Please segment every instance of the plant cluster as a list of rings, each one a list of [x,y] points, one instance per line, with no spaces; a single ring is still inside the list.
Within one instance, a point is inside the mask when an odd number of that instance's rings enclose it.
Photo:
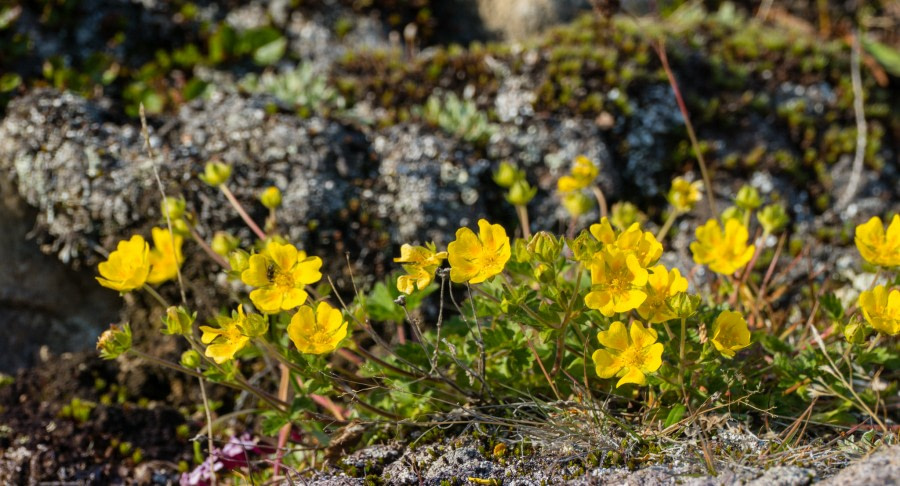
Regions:
[[[886,431],[897,418],[897,407],[888,397],[896,392],[900,357],[896,337],[900,332],[900,295],[893,272],[900,263],[900,215],[886,228],[877,216],[856,228],[856,246],[867,264],[879,269],[870,286],[846,310],[840,299],[815,288],[806,326],[783,320],[778,298],[789,286],[776,274],[788,219],[780,205],[765,206],[758,192],[748,186],[738,191],[733,205],[698,227],[690,249],[695,267],[685,268],[663,264],[664,244],[673,220],[692,211],[701,198],[700,185],[677,177],[669,194],[669,218],[655,235],[626,210],[567,236],[543,231],[517,238],[500,225],[479,219],[476,230],[462,226],[447,246],[403,244],[395,261],[405,272],[346,302],[332,285],[323,285],[322,261],[253,222],[228,188],[230,166],[212,161],[200,178],[219,189],[259,238],[248,247],[222,233],[210,245],[199,238],[182,200],[166,198],[162,207],[168,226],[152,230],[153,248],[139,234],[121,242],[99,267],[99,284],[123,293],[144,289],[166,306],[162,333],[183,338],[189,347],[178,363],[170,363],[134,348],[128,323],[104,332],[97,345],[105,359],[129,353],[253,395],[263,435],[278,438],[275,466],[311,467],[328,451],[325,423],[382,420],[409,423],[426,422],[462,404],[495,405],[525,401],[579,401],[595,420],[611,421],[638,437],[653,436],[652,422],[683,427],[698,413],[726,407],[743,416],[780,417],[806,413],[822,423],[854,423],[862,417]],[[197,317],[183,293],[181,306],[170,306],[154,288],[181,279],[182,244],[192,237],[246,293],[219,315]],[[593,186],[598,170],[593,162],[580,156],[558,184],[562,197]],[[630,423],[600,401],[637,402],[646,421]],[[512,194],[525,177],[509,164],[500,164],[494,179]],[[274,222],[281,197],[276,188],[265,188],[259,195]],[[774,255],[761,251],[771,236],[780,241]],[[527,211],[528,197],[509,201]],[[293,453],[289,440],[305,445]],[[829,327],[820,331],[823,310]]]

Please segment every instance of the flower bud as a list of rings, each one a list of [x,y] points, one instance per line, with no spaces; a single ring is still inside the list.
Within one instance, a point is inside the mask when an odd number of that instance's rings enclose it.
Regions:
[[[611,209],[609,220],[612,224],[614,226],[620,230],[624,230],[628,228],[635,222],[642,222],[645,218],[638,208],[633,204],[629,202],[621,202],[613,205]]]
[[[202,358],[198,352],[194,350],[188,350],[182,353],[180,361],[182,366],[186,368],[193,369],[199,368],[202,362]]]
[[[183,237],[190,236],[190,229],[187,223],[184,219],[171,219],[173,233],[174,233]]]
[[[191,335],[193,328],[193,323],[196,318],[196,313],[190,314],[185,308],[181,307],[170,306],[166,311],[166,315],[162,320],[166,327],[162,333],[172,335]]]
[[[781,230],[789,222],[789,218],[783,206],[776,204],[771,204],[764,207],[757,215],[757,219],[767,234],[773,234]]]
[[[521,206],[527,205],[533,198],[536,194],[537,188],[531,186],[525,179],[520,179],[513,183],[513,184],[510,188],[506,197],[507,201],[514,205]]]
[[[211,245],[211,249],[216,253],[223,256],[228,256],[233,251],[237,249],[240,243],[240,239],[224,231],[217,231],[214,236]]]
[[[243,334],[248,337],[253,338],[261,336],[268,331],[268,321],[266,317],[260,314],[251,313],[253,314],[247,314],[241,325],[243,328]]]
[[[693,295],[686,292],[680,292],[666,299],[666,304],[678,318],[687,318],[695,314],[697,311],[701,302],[701,299],[699,295]]]
[[[761,206],[762,202],[759,192],[753,187],[748,185],[744,185],[739,190],[735,199],[735,204],[743,210],[754,210]]]
[[[582,231],[575,239],[570,241],[569,245],[573,252],[573,255],[576,260],[586,264],[592,260],[596,252],[600,249],[601,243],[594,238],[588,231]]]
[[[562,198],[562,204],[573,217],[578,217],[590,211],[593,207],[593,200],[589,197],[579,191],[565,193]]]
[[[871,329],[867,326],[865,322],[861,321],[857,318],[852,318],[850,322],[843,327],[843,333],[846,340],[852,344],[861,344],[865,341],[869,334]]]
[[[508,188],[512,187],[516,181],[524,178],[524,173],[516,169],[515,166],[507,161],[502,161],[496,171],[494,172],[493,177],[494,182],[501,187]]]
[[[161,212],[164,218],[168,215],[168,218],[173,221],[182,218],[184,215],[186,207],[186,202],[183,198],[165,197],[161,204]]]
[[[109,360],[114,359],[130,350],[132,345],[132,334],[129,323],[125,323],[122,327],[112,324],[109,329],[103,332],[98,339],[97,346],[101,358]]]
[[[562,249],[562,239],[558,240],[551,234],[545,231],[540,231],[533,236],[527,246],[527,250],[536,257],[545,262],[551,263],[556,261]]]
[[[207,163],[204,169],[204,174],[199,176],[202,181],[213,187],[218,187],[227,182],[230,177],[232,169],[231,166],[221,162],[214,161]]]
[[[247,269],[249,266],[249,255],[246,251],[238,249],[232,252],[228,256],[228,261],[232,271],[240,273]]]
[[[521,263],[526,263],[532,260],[532,252],[528,249],[528,245],[523,238],[516,238],[513,244],[512,249],[512,257],[514,261]]]
[[[260,200],[264,207],[271,209],[275,209],[281,205],[282,201],[282,196],[281,192],[276,186],[270,186],[264,189],[260,195]]]
[[[743,221],[745,212],[745,210],[739,207],[735,206],[730,206],[722,211],[721,218],[722,222],[726,222],[731,219],[736,219],[739,221]]]

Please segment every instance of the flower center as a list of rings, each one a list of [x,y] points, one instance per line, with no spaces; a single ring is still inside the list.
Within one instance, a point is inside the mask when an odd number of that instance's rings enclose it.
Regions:
[[[293,276],[288,272],[280,270],[276,270],[273,277],[272,281],[276,287],[283,288],[287,289],[295,287]]]

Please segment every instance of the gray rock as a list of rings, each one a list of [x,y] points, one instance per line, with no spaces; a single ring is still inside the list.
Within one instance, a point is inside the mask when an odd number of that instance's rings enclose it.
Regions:
[[[759,477],[747,483],[748,486],[804,486],[811,483],[816,474],[814,470],[791,466],[778,466],[768,469]]]
[[[115,292],[100,287],[90,275],[74,271],[53,257],[42,253],[35,242],[28,239],[27,235],[34,223],[35,213],[22,202],[8,181],[0,179],[0,241],[0,310],[0,371],[10,372],[36,364],[43,347],[55,354],[92,348],[100,331],[117,320],[121,301]]]
[[[875,485],[886,486],[900,484],[900,446],[895,445],[882,448],[869,456],[857,461],[836,475],[819,483],[823,486],[864,485]]]

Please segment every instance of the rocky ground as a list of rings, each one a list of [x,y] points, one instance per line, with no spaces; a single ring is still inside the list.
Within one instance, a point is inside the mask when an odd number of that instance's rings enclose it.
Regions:
[[[90,354],[64,354],[90,348],[100,330],[115,321],[158,322],[139,298],[121,299],[92,283],[93,268],[115,241],[159,223],[159,196],[151,177],[156,163],[168,193],[185,195],[205,237],[224,227],[250,242],[251,236],[219,194],[195,178],[207,160],[218,159],[234,165],[233,191],[260,221],[266,214],[254,201],[261,186],[276,185],[285,193],[279,221],[286,236],[322,258],[340,290],[351,291],[350,270],[365,287],[395,271],[392,260],[402,242],[446,242],[455,229],[485,217],[515,228],[515,215],[490,177],[502,159],[522,166],[540,191],[529,207],[533,229],[562,230],[569,224],[552,189],[575,155],[583,154],[603,164],[599,183],[611,202],[628,200],[648,209],[649,225],[659,224],[663,195],[673,174],[699,176],[686,143],[683,121],[644,28],[620,11],[612,22],[588,15],[540,36],[535,32],[549,22],[571,20],[583,2],[535,2],[531,15],[515,20],[527,2],[380,2],[364,8],[357,2],[249,2],[156,3],[123,1],[13,6],[16,21],[0,30],[0,67],[21,77],[23,83],[0,94],[0,197],[0,249],[9,257],[0,262],[0,351],[0,369],[14,374],[12,384],[0,387],[0,482],[56,481],[165,483],[192,454],[197,398],[190,382],[161,372],[148,374],[99,362]],[[848,185],[855,142],[848,46],[841,37],[856,20],[853,11],[832,10],[829,31],[791,2],[765,25],[748,20],[758,6],[750,2],[706,16],[684,15],[657,27],[668,36],[670,57],[713,170],[716,195],[725,207],[739,185],[747,180],[765,195],[785,203],[792,217],[791,240],[810,244],[810,255],[851,283],[858,277],[847,260],[853,222],[900,208],[896,184],[900,149],[897,79],[869,56],[864,64],[869,146],[854,203],[835,211],[833,204]],[[404,445],[363,448],[317,482],[321,484],[361,484],[369,473],[396,484],[463,482],[469,477],[513,484],[728,483],[801,484],[827,477],[861,454],[857,449],[833,454],[830,465],[814,459],[765,471],[758,465],[722,462],[714,478],[699,463],[661,460],[656,466],[591,462],[584,450],[558,451],[552,443],[530,455],[495,457],[471,431],[459,430],[415,450]],[[211,46],[209,25],[227,25],[236,32],[272,28],[286,39],[285,56],[265,68],[235,54],[224,61],[162,62],[160,51],[174,58],[189,45]],[[488,115],[487,135],[477,140],[426,119],[421,108],[435,91],[457,94]],[[868,459],[885,467],[852,466],[831,479],[835,485],[865,472],[898,478],[896,447]],[[894,45],[898,12],[875,1],[871,36]],[[216,281],[214,269],[197,248],[188,248],[187,281]],[[302,89],[266,89],[263,77],[292,74],[297,65],[309,70]],[[133,110],[138,100],[148,104],[155,161],[148,158]],[[687,243],[696,222],[688,218],[672,241],[672,264],[688,265]],[[227,289],[198,284],[187,289],[201,310],[213,308]],[[85,422],[59,415],[74,397],[97,404]],[[459,49],[450,42],[519,39]],[[180,350],[160,345],[158,353],[174,356]],[[191,99],[189,86],[202,86],[203,95]],[[597,218],[596,209],[582,217],[582,224]],[[259,75],[254,88],[247,82],[248,72]],[[104,82],[114,65],[119,77]]]

